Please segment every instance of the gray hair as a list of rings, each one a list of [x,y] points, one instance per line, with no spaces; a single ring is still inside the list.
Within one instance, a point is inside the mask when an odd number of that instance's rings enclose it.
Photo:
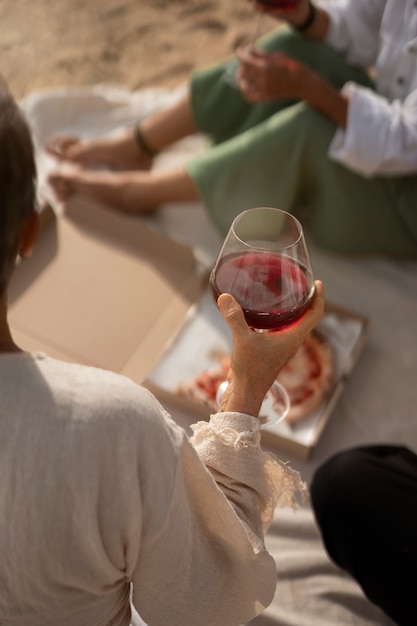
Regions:
[[[12,96],[5,81],[0,76],[0,298],[4,295],[13,270],[18,252],[19,235],[24,222],[30,216],[36,205],[36,167],[33,143],[30,129],[21,109]]]

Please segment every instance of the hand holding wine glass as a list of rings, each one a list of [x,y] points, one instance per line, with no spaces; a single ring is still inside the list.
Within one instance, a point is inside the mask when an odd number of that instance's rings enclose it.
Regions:
[[[308,310],[314,291],[314,281],[312,267],[301,224],[293,215],[279,209],[267,207],[260,207],[244,211],[237,216],[231,226],[216,261],[210,277],[211,290],[216,301],[221,293],[231,293],[242,307],[249,326],[258,331],[279,330],[298,320]]]
[[[262,31],[263,19],[266,13],[269,13],[279,18],[279,14],[288,10],[295,10],[300,3],[302,4],[305,0],[254,0],[253,3],[258,12],[254,30],[247,48],[249,51],[255,47],[256,42],[260,36]],[[233,87],[237,88],[236,73],[239,66],[239,60],[235,58],[228,63],[223,79]],[[280,9],[277,14],[271,9]]]
[[[303,333],[313,319],[317,323],[317,313],[322,303],[321,285],[315,310],[311,308],[316,288],[310,260],[301,225],[292,215],[282,210],[268,207],[260,207],[242,212],[233,221],[210,276],[210,286],[214,298],[222,311],[223,294],[231,294],[241,309],[238,315],[246,320],[246,329],[234,332],[234,349],[240,347],[239,341],[242,336],[247,343],[245,350],[238,350],[232,357],[233,380],[235,385],[235,373],[246,370],[240,361],[250,358],[250,349],[270,349],[271,344],[274,348],[277,334],[282,338],[278,342],[281,353],[276,353],[270,363],[262,353],[251,354],[257,371],[243,378],[242,389],[256,391],[254,403],[258,403],[261,395],[261,403],[257,408],[258,412],[264,396],[274,383],[275,389],[279,393],[275,380],[280,370],[293,354],[291,350],[306,337]],[[259,334],[266,338],[264,344],[252,343]],[[282,394],[285,403],[285,390]],[[283,332],[267,332],[279,330]]]
[[[280,52],[269,52],[255,48],[249,52],[239,49],[236,54],[240,62],[239,69],[236,74],[236,81],[242,95],[248,102],[255,103],[286,99],[293,99],[302,100],[307,86],[314,78],[314,72],[307,65]]]
[[[324,314],[324,293],[321,281],[315,281],[315,292],[308,312],[295,324],[278,333],[255,333],[248,327],[242,310],[234,298],[227,294],[221,295],[218,300],[219,309],[230,328],[233,336],[233,346],[229,379],[229,386],[220,405],[220,410],[236,411],[257,416],[265,396],[270,388],[275,382],[277,375],[295,353],[306,337],[321,320]]]

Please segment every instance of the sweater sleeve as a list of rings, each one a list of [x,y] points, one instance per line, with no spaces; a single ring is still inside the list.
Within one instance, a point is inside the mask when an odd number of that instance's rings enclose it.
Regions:
[[[166,453],[159,477],[159,483],[169,485],[169,501],[163,523],[159,523],[157,531],[142,532],[140,549],[133,576],[133,601],[138,611],[149,626],[182,626],[187,623],[196,626],[237,626],[250,620],[271,603],[277,585],[275,562],[265,549],[263,534],[271,519],[275,505],[280,499],[283,504],[295,505],[294,492],[298,489],[305,494],[305,487],[297,473],[260,448],[259,422],[253,416],[231,413],[214,414],[208,422],[199,422],[193,426],[194,434],[190,441],[183,432],[178,443],[178,428],[173,430],[178,452],[176,467],[170,469],[171,477],[164,475],[165,463],[171,452]]]
[[[192,441],[200,457],[240,516],[245,521],[245,510],[248,519],[253,516],[250,511],[256,510],[262,526],[258,533],[266,532],[272,519],[275,507],[279,504],[296,508],[296,492],[306,497],[306,488],[298,473],[271,454],[263,451],[260,446],[260,422],[252,416],[235,413],[220,413],[212,416],[209,423],[200,422],[193,426],[194,434]],[[236,483],[246,488],[240,493],[235,490]]]

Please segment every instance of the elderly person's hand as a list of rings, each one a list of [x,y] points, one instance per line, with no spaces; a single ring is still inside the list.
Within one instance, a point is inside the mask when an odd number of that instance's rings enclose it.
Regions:
[[[218,299],[218,306],[233,334],[233,346],[231,362],[231,369],[228,376],[230,383],[222,404],[222,410],[242,412],[257,416],[259,412],[264,397],[281,370],[296,352],[306,337],[321,320],[324,314],[324,296],[323,287],[321,281],[315,281],[315,291],[310,308],[300,320],[286,329],[276,332],[258,333],[250,329],[246,323],[242,309],[233,297],[229,294],[222,294]]]
[[[306,86],[313,74],[312,70],[302,63],[280,52],[267,52],[253,47],[249,50],[238,49],[237,54],[240,61],[240,66],[237,72],[237,83],[243,97],[248,101],[252,103],[283,99],[303,99]]]

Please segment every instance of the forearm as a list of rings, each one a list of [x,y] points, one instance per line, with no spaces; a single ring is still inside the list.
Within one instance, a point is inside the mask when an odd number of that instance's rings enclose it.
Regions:
[[[302,87],[301,99],[321,113],[341,128],[345,128],[347,123],[349,102],[348,98],[339,91],[318,74],[307,69],[306,77],[303,82]]]
[[[348,109],[348,99],[337,89],[330,84],[319,74],[311,70],[306,68],[306,76],[303,82],[301,98],[311,106],[320,112],[337,125],[342,128],[346,128]],[[323,40],[327,34],[330,22],[329,14],[322,8],[314,5],[314,18],[310,26],[301,32],[303,36],[319,41]]]
[[[265,395],[268,389],[256,389],[254,385],[251,385],[250,380],[246,383],[243,382],[235,383],[231,379],[220,404],[219,410],[226,411],[244,413],[257,417]]]
[[[313,21],[309,27],[302,31],[302,35],[309,38],[320,41],[324,39],[327,33],[329,26],[329,17],[326,11],[320,7],[314,5],[314,9],[315,13]]]

